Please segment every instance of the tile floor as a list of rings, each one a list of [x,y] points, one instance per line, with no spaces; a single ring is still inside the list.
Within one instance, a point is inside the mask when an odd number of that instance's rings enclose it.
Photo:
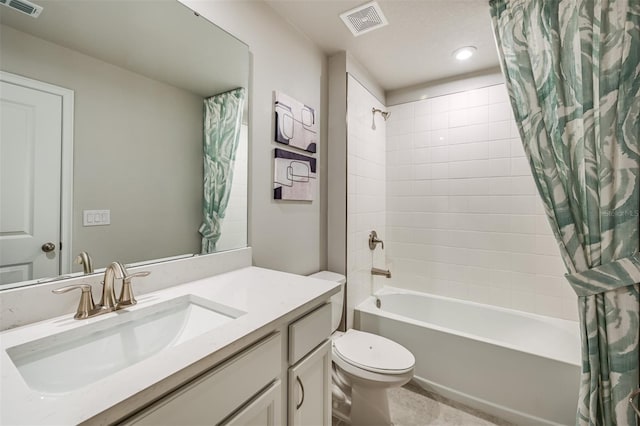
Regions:
[[[503,426],[510,426],[510,423],[454,402],[424,390],[415,384],[409,383],[400,388],[395,388],[388,391],[391,419],[395,426],[490,426],[494,425]],[[343,426],[346,424],[333,418],[333,426]]]

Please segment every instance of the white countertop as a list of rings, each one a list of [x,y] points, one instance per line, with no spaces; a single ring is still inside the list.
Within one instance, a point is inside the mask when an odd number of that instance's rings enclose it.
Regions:
[[[84,387],[67,393],[45,394],[30,389],[9,357],[6,350],[17,345],[107,319],[119,315],[120,311],[84,320],[74,320],[70,314],[13,329],[0,333],[0,424],[7,425],[29,424],[64,425],[86,422],[97,424],[112,423],[133,410],[154,400],[177,386],[227,358],[252,342],[294,319],[339,291],[339,284],[255,267],[248,267],[139,296],[138,304],[125,310],[132,311],[169,299],[190,294],[248,312],[232,321],[172,348],[163,351]]]

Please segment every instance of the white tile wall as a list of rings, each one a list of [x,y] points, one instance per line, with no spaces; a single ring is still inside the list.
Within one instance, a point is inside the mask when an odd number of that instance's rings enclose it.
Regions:
[[[517,131],[504,85],[497,85],[391,107],[391,116],[387,124],[386,245],[387,262],[392,265],[393,278],[387,283],[400,287],[512,308],[577,321],[577,305],[576,296],[563,276],[565,272],[555,241],[545,217]]]
[[[380,247],[373,252],[368,248],[368,237],[371,230],[376,230],[379,238],[386,242],[386,219],[385,201],[386,173],[393,175],[395,181],[399,182],[412,177],[412,165],[411,158],[402,157],[393,159],[396,166],[393,170],[386,170],[386,124],[379,113],[375,115],[376,130],[372,129],[373,119],[372,108],[386,110],[384,106],[355,79],[349,75],[348,81],[347,114],[348,140],[347,181],[347,288],[347,324],[350,328],[353,323],[353,308],[371,294],[374,282],[369,270],[374,266],[381,268],[385,267],[385,259]],[[411,135],[414,124],[413,108],[403,117],[403,110],[400,106],[396,111],[396,120],[394,125],[389,127],[395,134],[394,143],[400,146],[412,147]]]

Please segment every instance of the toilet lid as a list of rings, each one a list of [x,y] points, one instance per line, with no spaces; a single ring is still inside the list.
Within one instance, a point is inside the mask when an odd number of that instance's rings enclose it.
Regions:
[[[400,344],[381,336],[356,330],[350,329],[342,336],[336,339],[333,343],[336,355],[348,363],[368,371],[390,374],[399,374],[407,371],[414,367],[415,359],[412,353]]]

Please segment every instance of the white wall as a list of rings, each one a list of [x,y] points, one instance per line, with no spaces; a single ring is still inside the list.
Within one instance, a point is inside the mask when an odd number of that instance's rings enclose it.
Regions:
[[[392,114],[387,126],[387,256],[393,267],[391,284],[400,287],[512,308],[539,314],[577,320],[577,304],[575,294],[563,277],[565,270],[542,208],[518,134],[504,85],[500,84],[390,107]]]
[[[347,153],[347,147],[349,143],[346,120],[348,103],[347,98],[347,79],[354,79],[376,99],[377,104],[385,103],[385,92],[370,75],[367,70],[345,51],[341,51],[331,56],[328,62],[328,101],[329,105],[328,120],[328,136],[327,159],[330,166],[327,181],[328,189],[327,236],[327,267],[331,271],[346,275],[347,271]]]
[[[250,145],[249,242],[253,249],[254,265],[285,271],[303,274],[311,273],[326,267],[326,163],[325,159],[327,126],[326,112],[327,59],[317,46],[308,40],[265,4],[261,2],[183,0],[191,7],[205,17],[249,45],[252,58],[252,71],[250,93]],[[320,110],[320,142],[319,151],[316,155],[320,163],[318,193],[314,202],[277,202],[272,199],[273,163],[273,149],[279,146],[273,140],[273,90],[278,90]]]
[[[328,190],[327,229],[327,266],[328,270],[342,274],[346,276],[347,246],[346,236],[347,232],[347,125],[346,121],[347,109],[347,59],[346,52],[340,52],[330,57],[328,67],[328,100],[329,104],[328,119],[328,131],[327,160],[331,166],[327,178]]]
[[[372,128],[372,108],[385,109],[384,105],[350,74],[347,83],[347,198],[347,328],[353,325],[353,308],[371,294],[375,281],[371,274],[371,267],[386,268],[384,254],[380,246],[371,252],[368,243],[370,230],[376,230],[379,238],[384,241],[386,237],[385,224],[386,219],[385,206],[385,148],[386,144],[385,123],[380,114],[375,115],[376,130]]]
[[[386,95],[384,90],[364,66],[359,63],[356,59],[347,52],[343,52],[346,58],[346,71],[354,78],[379,101],[386,105]]]
[[[385,92],[387,105],[395,105],[456,93],[485,87],[500,84],[504,82],[504,77],[498,67],[473,73],[465,74],[464,77],[456,76],[389,91]]]

